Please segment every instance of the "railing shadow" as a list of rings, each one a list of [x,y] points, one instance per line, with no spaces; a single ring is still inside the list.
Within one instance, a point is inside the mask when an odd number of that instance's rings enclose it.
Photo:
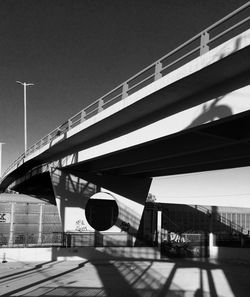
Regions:
[[[226,96],[221,96],[217,98],[213,100],[213,101],[210,105],[206,104],[203,105],[203,109],[202,113],[187,126],[186,128],[192,128],[215,120],[224,118],[232,115],[233,114],[231,109],[229,106],[222,104],[223,105],[218,105],[219,101],[223,99]]]

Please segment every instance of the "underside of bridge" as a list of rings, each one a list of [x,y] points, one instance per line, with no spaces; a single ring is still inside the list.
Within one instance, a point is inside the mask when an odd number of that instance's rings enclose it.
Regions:
[[[250,124],[250,111],[249,111],[210,123],[205,124],[165,137],[159,139],[146,144],[133,147],[129,149],[123,150],[91,160],[60,168],[66,173],[72,174],[78,177],[89,181],[113,191],[136,199],[137,195],[145,197],[147,191],[150,185],[151,177],[212,170],[241,167],[250,165],[250,132],[247,128]],[[39,194],[45,197],[53,196],[53,191],[49,173],[44,173],[33,177],[24,182],[16,185],[13,189],[19,192],[30,194]]]
[[[92,160],[67,167],[67,170],[77,175],[82,175],[89,172],[98,176],[104,175],[133,177],[134,178],[141,178],[185,173],[221,169],[248,166],[250,165],[250,132],[248,128],[250,123],[250,110],[243,113],[200,126],[195,128],[191,128],[182,132],[150,142],[144,145],[140,145]]]

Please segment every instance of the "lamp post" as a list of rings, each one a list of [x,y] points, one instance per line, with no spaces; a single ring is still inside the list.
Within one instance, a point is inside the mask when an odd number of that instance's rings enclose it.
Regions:
[[[27,118],[26,101],[26,88],[27,86],[31,86],[35,85],[33,83],[29,83],[23,82],[23,83],[19,81],[15,81],[18,83],[22,85],[23,85],[24,89],[24,154],[26,153],[27,147]]]
[[[0,180],[1,182],[2,174],[2,145],[6,143],[0,142]]]

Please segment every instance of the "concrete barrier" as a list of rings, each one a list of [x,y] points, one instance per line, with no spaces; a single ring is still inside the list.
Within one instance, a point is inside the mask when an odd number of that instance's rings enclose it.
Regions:
[[[150,260],[154,260],[161,259],[161,255],[158,248],[144,247],[73,247],[69,248],[59,247],[47,247],[42,248],[0,248],[0,263],[6,262],[38,262],[68,260],[87,260],[91,261],[96,260],[115,260],[117,259],[122,260],[137,260],[141,259]],[[233,260],[250,261],[250,248],[241,248],[219,247],[214,246],[210,248],[210,259],[223,260]]]
[[[8,262],[36,262],[64,260],[104,260],[127,259],[138,259],[153,260],[160,259],[160,252],[158,248],[142,247],[73,247],[69,248],[59,247],[50,247],[46,248],[0,248],[0,255],[1,263],[4,259]]]
[[[225,260],[233,260],[250,261],[250,249],[248,248],[242,248],[226,247],[222,247],[212,246],[214,247],[210,247],[210,259]]]

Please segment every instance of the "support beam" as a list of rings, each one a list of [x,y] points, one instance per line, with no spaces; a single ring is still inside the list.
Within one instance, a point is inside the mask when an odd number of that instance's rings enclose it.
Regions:
[[[97,185],[105,188],[120,195],[124,196],[136,202],[144,205],[146,200],[151,183],[152,179],[150,178],[134,178],[126,176],[118,176],[98,173],[98,172],[92,173],[79,170],[81,169],[76,170],[68,168],[70,169],[64,169],[64,172],[70,173],[81,178],[92,182]]]

